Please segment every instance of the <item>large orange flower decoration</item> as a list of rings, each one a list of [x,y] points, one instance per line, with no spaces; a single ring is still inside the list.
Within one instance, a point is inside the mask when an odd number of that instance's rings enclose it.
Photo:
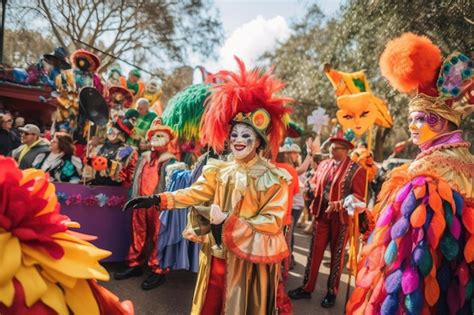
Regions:
[[[134,312],[130,303],[122,304],[118,302],[118,298],[97,284],[96,280],[108,280],[109,276],[106,270],[99,264],[99,260],[109,256],[110,252],[99,249],[69,231],[67,227],[78,227],[77,223],[71,222],[67,217],[60,214],[54,185],[49,182],[48,176],[41,171],[33,169],[20,172],[13,159],[0,156],[0,314],[67,314],[72,313],[79,314],[129,314]]]

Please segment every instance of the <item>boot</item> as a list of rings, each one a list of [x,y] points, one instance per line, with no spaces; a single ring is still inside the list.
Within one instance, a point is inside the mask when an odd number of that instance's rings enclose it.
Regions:
[[[336,299],[336,295],[329,292],[327,292],[326,296],[321,303],[321,307],[326,308],[332,308],[335,304]]]
[[[119,271],[117,271],[114,275],[114,279],[119,280],[127,279],[131,277],[137,277],[142,275],[143,273],[143,271],[141,267],[139,266],[135,266],[137,267],[129,267],[123,270]]]
[[[292,299],[296,299],[294,300],[301,299],[311,299],[311,293],[306,291],[301,287],[288,291],[288,296]]]
[[[141,286],[143,290],[150,290],[155,288],[161,285],[165,282],[166,278],[167,277],[163,274],[152,273],[142,284]]]

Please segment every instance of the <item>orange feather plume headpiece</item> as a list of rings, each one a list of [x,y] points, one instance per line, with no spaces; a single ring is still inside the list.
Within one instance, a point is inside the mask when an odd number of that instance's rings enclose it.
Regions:
[[[264,72],[258,68],[248,71],[243,63],[239,58],[235,57],[240,71],[236,72],[223,70],[209,77],[209,81],[221,82],[211,86],[212,93],[208,100],[201,127],[202,141],[204,145],[208,145],[218,152],[222,152],[233,122],[245,123],[253,127],[275,156],[278,152],[279,146],[286,132],[285,115],[290,113],[291,109],[284,106],[294,100],[287,97],[278,97],[274,95],[284,88],[284,83],[273,76],[271,70]]]
[[[473,85],[473,62],[464,54],[457,52],[453,53],[443,61],[440,49],[428,37],[416,35],[412,33],[404,33],[399,37],[388,42],[380,58],[380,67],[383,76],[387,78],[393,87],[404,93],[414,93],[418,94],[409,103],[410,111],[425,111],[434,113],[454,123],[459,126],[463,117],[468,115],[474,108]]]

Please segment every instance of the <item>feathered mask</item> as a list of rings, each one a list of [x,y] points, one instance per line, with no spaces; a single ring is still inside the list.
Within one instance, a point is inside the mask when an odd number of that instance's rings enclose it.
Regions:
[[[463,116],[467,116],[474,109],[473,84],[473,62],[464,54],[457,52],[449,55],[443,62],[440,49],[428,38],[410,33],[405,33],[399,37],[387,43],[385,49],[380,58],[380,64],[382,75],[386,77],[392,86],[404,93],[416,92],[417,96],[410,101],[410,111],[426,111],[434,113],[454,123],[459,126]]]
[[[275,156],[278,152],[279,145],[286,132],[286,125],[284,121],[285,114],[289,114],[292,110],[284,105],[294,100],[287,97],[276,97],[275,94],[284,88],[284,83],[272,76],[272,70],[265,72],[258,68],[247,72],[245,65],[239,58],[235,57],[239,68],[239,72],[234,72],[223,70],[209,77],[211,81],[222,82],[213,85],[201,126],[201,132],[203,144],[208,145],[218,152],[222,152],[232,124],[238,122],[247,124],[254,128]]]

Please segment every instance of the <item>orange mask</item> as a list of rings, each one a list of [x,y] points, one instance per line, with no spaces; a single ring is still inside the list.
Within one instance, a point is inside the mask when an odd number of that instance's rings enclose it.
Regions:
[[[373,125],[377,117],[376,109],[370,98],[371,97],[370,93],[364,92],[366,93],[360,93],[348,95],[343,95],[337,98],[337,103],[340,109],[336,114],[339,123],[346,129],[351,128],[357,136],[363,135],[367,129]]]

